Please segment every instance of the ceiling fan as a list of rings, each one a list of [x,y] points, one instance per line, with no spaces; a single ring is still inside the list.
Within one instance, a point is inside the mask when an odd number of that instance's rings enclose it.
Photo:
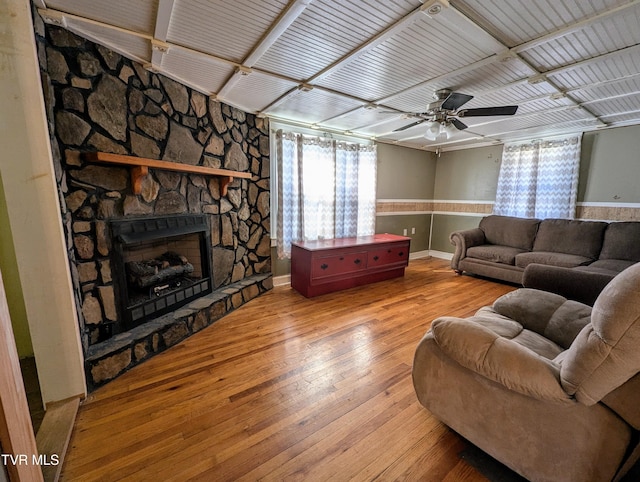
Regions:
[[[514,115],[518,109],[516,105],[464,109],[460,109],[464,104],[471,100],[473,96],[453,91],[449,89],[439,89],[433,95],[435,101],[429,104],[426,112],[409,114],[410,116],[419,118],[419,120],[394,130],[393,132],[401,131],[425,122],[430,122],[424,137],[430,140],[445,140],[458,130],[463,130],[469,127],[458,118],[481,116],[491,116]]]

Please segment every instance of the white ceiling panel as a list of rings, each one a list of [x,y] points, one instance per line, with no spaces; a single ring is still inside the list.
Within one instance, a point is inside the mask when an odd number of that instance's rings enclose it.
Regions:
[[[207,0],[176,0],[173,7],[167,41],[236,62],[241,63],[260,39],[265,34],[287,4],[287,0],[218,0],[214,2]]]
[[[366,126],[362,126],[357,129],[357,132],[363,133],[370,136],[375,136],[379,137],[382,136],[385,138],[393,139],[393,137],[387,137],[386,134],[392,135],[391,133],[397,129],[401,128],[414,122],[418,119],[404,115],[397,115],[389,114],[388,119]],[[411,137],[411,131],[406,129],[403,134],[399,134],[394,138],[407,137]],[[415,133],[419,132],[421,128],[417,127]]]
[[[313,124],[318,123],[328,118],[332,118],[346,110],[351,110],[356,108],[362,104],[359,101],[338,95],[319,89],[314,89],[307,92],[301,90],[297,90],[275,105],[265,110],[266,114],[281,118],[305,122]]]
[[[626,95],[622,97],[611,98],[597,102],[590,103],[588,107],[590,111],[594,112],[597,115],[603,117],[615,116],[616,114],[628,112],[640,112],[640,91],[639,93]]]
[[[546,82],[531,84],[525,81],[511,84],[505,87],[489,91],[477,92],[478,96],[469,102],[465,107],[484,107],[502,105],[518,105],[522,108],[526,103],[535,102],[541,99],[548,99],[558,91]]]
[[[618,79],[632,76],[640,72],[640,48],[635,46],[612,55],[608,55],[601,59],[593,62],[587,62],[583,64],[577,64],[575,68],[569,68],[549,74],[549,77],[563,89],[566,90],[576,89],[608,81],[612,79]]]
[[[607,123],[614,126],[619,125],[634,125],[640,123],[640,111],[635,111],[637,112],[621,113],[617,114],[606,117],[605,119]]]
[[[636,75],[615,81],[601,83],[575,90],[570,93],[573,98],[581,102],[595,102],[612,98],[635,94],[640,92],[640,73]]]
[[[358,130],[359,128],[382,122],[388,122],[393,116],[398,117],[402,115],[401,113],[393,114],[383,108],[367,108],[363,106],[356,109],[324,121],[323,124],[332,128],[340,130]]]
[[[161,68],[170,74],[181,79],[189,79],[190,84],[198,90],[207,94],[215,94],[221,89],[228,77],[232,75],[236,68],[231,64],[219,61],[198,53],[177,47],[168,50],[167,54],[163,55]]]
[[[244,76],[239,76],[237,82],[234,86],[224,98],[223,101],[230,103],[250,112],[256,112],[261,111],[266,108],[286,93],[298,85],[293,82],[266,75],[254,70],[250,75]]]
[[[535,1],[521,0],[462,0],[455,3],[457,8],[474,18],[477,23],[485,28],[510,47],[520,45],[577,22],[594,16],[599,13],[628,2],[624,0],[564,0],[560,1],[552,0],[539,0]]]
[[[480,36],[476,42],[465,41],[458,30],[452,31],[447,23],[439,21],[441,14],[433,18],[423,16],[410,23],[396,35],[360,55],[332,73],[317,82],[321,85],[369,100],[387,97],[395,92],[417,85],[416,79],[430,79],[445,75],[497,53],[484,45]],[[357,75],[365,71],[367,75]]]
[[[421,4],[418,0],[408,1],[391,1],[385,2],[354,0],[346,0],[339,2],[323,0],[314,0],[309,5],[257,63],[256,67],[273,72],[278,72],[293,78],[302,80],[311,78],[353,51],[412,11]]]
[[[92,20],[120,27],[134,32],[150,34],[154,32],[158,6],[158,0],[143,1],[139,0],[134,1],[128,0],[111,0],[107,2],[80,0],[56,0],[52,1],[46,0],[46,4],[49,9],[58,10]]]
[[[90,2],[79,0],[53,0],[41,12],[45,21],[64,27],[137,61],[153,64],[153,68],[204,93],[217,94],[220,100],[247,111],[339,133],[347,131],[421,149],[450,148],[537,136],[593,130],[608,126],[640,124],[640,0],[386,0],[173,0]],[[427,123],[400,131],[395,130],[418,120],[452,120],[460,109],[519,105],[515,116],[491,117],[461,117],[470,128],[445,142],[428,142],[423,137]],[[474,96],[470,101],[450,111],[442,110],[433,93],[443,88]],[[378,104],[379,109],[364,109],[367,104]]]
[[[89,22],[76,18],[71,18],[66,21],[67,28],[76,34],[106,46],[111,49],[127,57],[142,63],[150,62],[151,57],[151,44],[148,38],[141,36],[130,31],[111,28],[104,24]]]
[[[635,45],[640,42],[640,5],[638,7],[595,25],[551,41],[522,53],[522,56],[539,70],[544,72],[573,63],[597,57]]]

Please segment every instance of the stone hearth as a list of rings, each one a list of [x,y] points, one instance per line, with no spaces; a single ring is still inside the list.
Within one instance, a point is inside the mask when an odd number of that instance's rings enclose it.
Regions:
[[[262,274],[249,277],[220,289],[209,295],[199,298],[176,311],[122,333],[116,335],[104,342],[90,346],[86,357],[88,386],[90,390],[116,377],[133,366],[172,346],[213,323],[225,315],[272,288],[272,278],[270,274]]]

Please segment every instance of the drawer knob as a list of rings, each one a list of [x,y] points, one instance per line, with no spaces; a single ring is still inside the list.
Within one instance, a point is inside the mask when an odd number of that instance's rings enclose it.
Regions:
[[[404,254],[404,252],[402,251],[401,252],[400,250],[399,255],[401,258]]]
[[[376,255],[376,256],[373,257],[373,260],[376,261],[380,258]]]
[[[328,265],[323,263],[320,267],[322,270],[326,270],[328,267]]]
[[[361,260],[359,259],[355,259],[354,262],[356,265],[360,264],[361,262]]]

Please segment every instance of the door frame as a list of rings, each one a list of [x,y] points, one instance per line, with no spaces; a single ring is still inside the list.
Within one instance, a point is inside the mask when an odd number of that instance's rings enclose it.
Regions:
[[[42,470],[37,461],[39,457],[25,390],[16,346],[1,273],[0,271],[0,443],[2,447],[2,458],[0,462],[5,466],[11,481],[39,482],[43,480]]]

